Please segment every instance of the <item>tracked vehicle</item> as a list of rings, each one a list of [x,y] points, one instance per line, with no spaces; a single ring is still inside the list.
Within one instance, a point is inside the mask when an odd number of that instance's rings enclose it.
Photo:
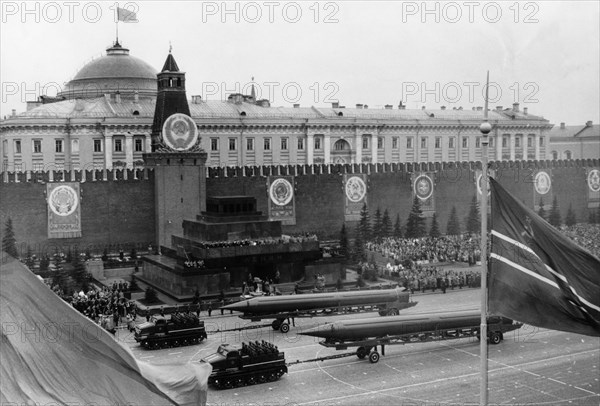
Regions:
[[[170,320],[160,316],[153,316],[150,321],[141,324],[135,327],[134,339],[143,347],[154,349],[170,347],[175,347],[196,344],[208,337],[204,325],[204,321],[199,320],[195,315],[189,314],[181,314],[177,315],[173,315]]]
[[[241,347],[225,344],[219,346],[217,352],[206,357],[202,361],[212,364],[213,370],[209,378],[208,383],[218,389],[229,389],[234,387],[254,385],[261,383],[276,381],[287,372],[287,368],[284,355],[275,345],[264,341],[243,343]]]

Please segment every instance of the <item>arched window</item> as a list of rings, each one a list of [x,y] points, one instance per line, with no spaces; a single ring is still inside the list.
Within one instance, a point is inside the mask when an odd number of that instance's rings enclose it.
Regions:
[[[571,151],[567,151],[569,150],[565,151],[565,159],[569,160],[572,159],[572,155]]]
[[[348,143],[344,140],[339,139],[341,140],[336,141],[334,145],[334,150],[339,151],[348,150],[349,148],[349,147]]]
[[[557,151],[553,151],[551,152],[552,156],[553,161],[554,160],[558,160],[558,155]]]

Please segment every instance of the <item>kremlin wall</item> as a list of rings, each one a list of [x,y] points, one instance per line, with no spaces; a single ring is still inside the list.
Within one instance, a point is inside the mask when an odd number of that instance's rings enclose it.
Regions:
[[[28,244],[35,253],[54,253],[56,248],[63,251],[76,246],[81,253],[88,250],[93,254],[101,254],[106,247],[109,251],[128,250],[135,246],[139,250],[146,250],[149,244],[155,246],[155,223],[154,174],[150,169],[135,171],[120,170],[85,172],[85,181],[81,177],[83,172],[5,173],[0,187],[1,224],[11,217],[20,253],[25,254]],[[257,210],[268,213],[269,198],[267,176],[293,175],[295,206],[295,225],[282,225],[283,234],[294,235],[307,232],[317,234],[320,240],[337,239],[344,222],[352,238],[356,222],[346,220],[345,211],[344,174],[366,174],[366,200],[371,217],[378,207],[382,212],[387,209],[393,222],[398,214],[405,225],[413,200],[413,174],[429,173],[434,183],[434,207],[441,229],[444,233],[450,211],[455,205],[464,232],[467,215],[472,198],[477,192],[474,180],[481,163],[464,162],[460,163],[329,165],[309,165],[221,168],[207,168],[206,190],[208,196],[253,196],[257,202]],[[589,210],[596,210],[598,203],[590,198],[587,173],[600,167],[599,160],[552,161],[504,161],[491,163],[496,179],[520,200],[531,207],[540,202],[534,187],[534,176],[540,169],[550,174],[551,182],[550,195],[543,197],[546,208],[550,206],[553,196],[557,197],[563,220],[571,203],[579,221],[587,221]],[[48,205],[46,198],[46,185],[50,180],[50,174],[55,182],[60,179],[66,182],[74,180],[80,181],[81,237],[56,239],[49,238],[47,229]]]

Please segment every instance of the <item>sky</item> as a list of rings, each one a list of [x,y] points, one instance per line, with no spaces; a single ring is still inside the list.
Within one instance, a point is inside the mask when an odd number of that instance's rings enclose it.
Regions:
[[[35,100],[39,94],[53,95],[87,63],[103,55],[116,38],[116,7],[134,12],[137,22],[118,22],[119,40],[134,56],[146,61],[158,71],[162,67],[170,48],[181,70],[186,72],[187,96],[200,95],[206,100],[220,100],[235,92],[249,93],[250,84],[255,83],[259,98],[268,98],[274,106],[307,106],[325,107],[336,101],[347,107],[364,104],[377,109],[389,104],[397,106],[401,99],[408,109],[425,107],[429,109],[483,106],[486,71],[490,74],[490,108],[512,106],[516,101],[531,114],[542,116],[554,124],[580,125],[589,120],[600,122],[600,1],[458,1],[454,2],[418,1],[256,1],[252,2],[192,1],[137,1],[133,2],[71,1],[37,2],[1,1],[2,21],[0,32],[2,99],[0,117],[25,110],[25,100]]]

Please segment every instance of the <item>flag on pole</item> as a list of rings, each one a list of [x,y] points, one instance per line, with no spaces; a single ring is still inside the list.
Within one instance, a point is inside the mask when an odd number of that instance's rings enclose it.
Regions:
[[[489,300],[489,312],[511,318],[535,326],[593,336],[600,336],[600,260],[567,238],[533,211],[517,200],[493,179],[490,178],[492,225],[492,239],[490,259]]]
[[[127,22],[125,23],[132,22],[138,22],[137,17],[135,12],[125,9],[118,7],[117,8],[117,20],[120,21]]]

